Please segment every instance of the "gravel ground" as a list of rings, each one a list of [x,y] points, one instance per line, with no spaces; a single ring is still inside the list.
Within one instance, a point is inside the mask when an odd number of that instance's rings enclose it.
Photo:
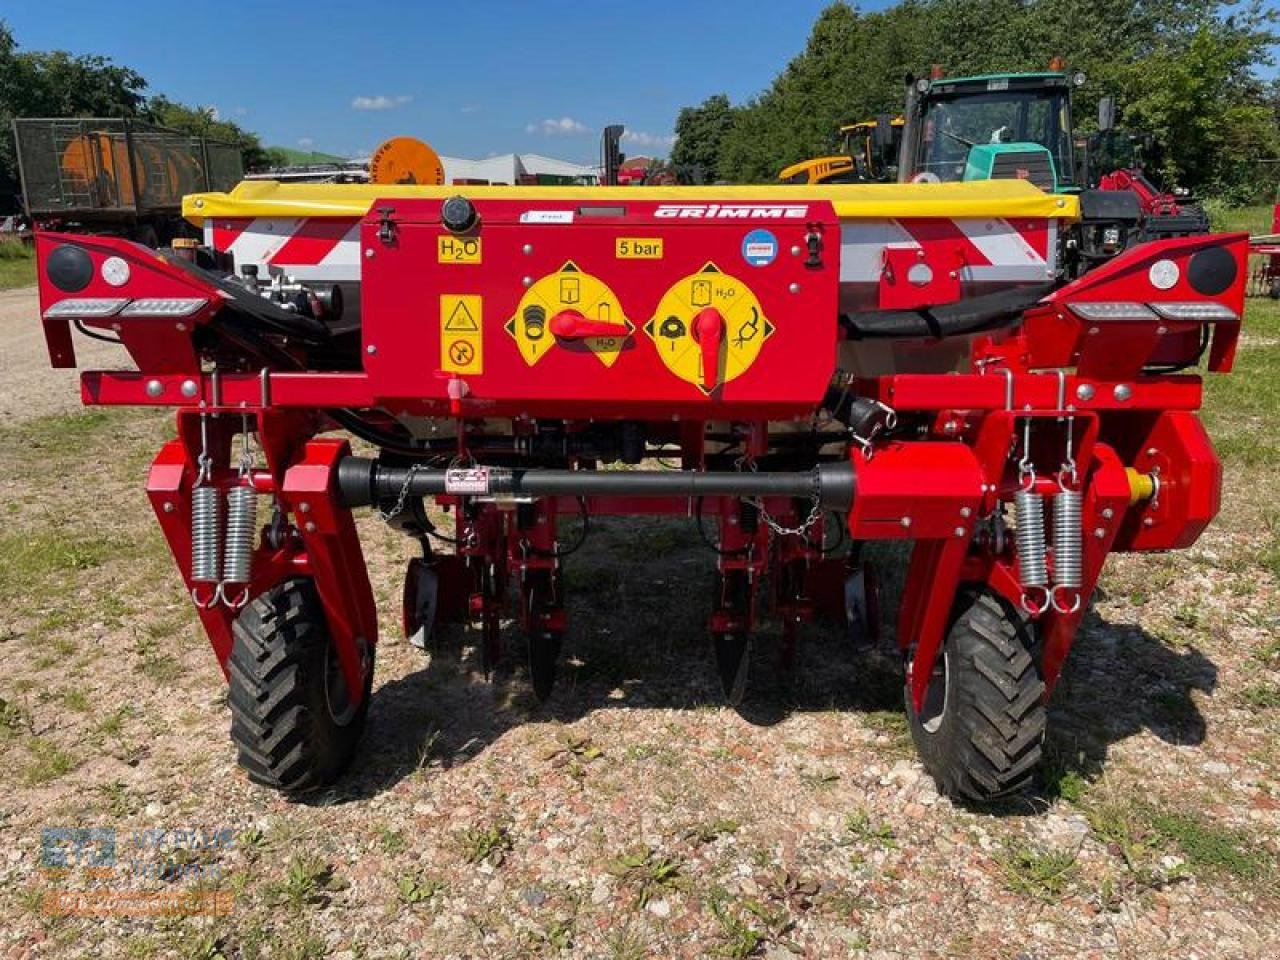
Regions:
[[[892,657],[853,654],[836,631],[816,627],[805,635],[793,684],[773,676],[770,643],[759,643],[751,706],[740,714],[721,705],[704,630],[713,565],[685,520],[603,520],[566,571],[571,594],[567,665],[551,703],[536,704],[519,665],[520,637],[508,631],[512,665],[485,683],[470,633],[452,631],[425,657],[397,637],[399,577],[410,546],[367,516],[359,521],[385,628],[364,751],[338,789],[294,804],[249,784],[233,763],[223,685],[141,492],[146,463],[171,427],[158,411],[78,412],[70,378],[48,374],[30,291],[0,294],[0,512],[0,699],[0,957],[784,957],[1274,957],[1280,954],[1275,861],[1280,848],[1277,712],[1280,608],[1273,568],[1260,559],[1275,548],[1274,461],[1229,463],[1227,512],[1190,552],[1114,559],[1053,704],[1048,768],[1039,793],[993,810],[964,809],[939,796],[910,749]],[[229,916],[67,917],[49,909],[51,893],[88,890],[223,892]],[[52,869],[46,828],[114,829],[116,858]]]

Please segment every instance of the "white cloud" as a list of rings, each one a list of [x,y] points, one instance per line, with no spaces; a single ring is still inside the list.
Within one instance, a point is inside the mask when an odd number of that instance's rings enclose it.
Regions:
[[[589,128],[581,122],[570,117],[565,116],[558,119],[545,119],[538,123],[531,123],[525,126],[526,133],[540,133],[546,136],[571,136],[589,133]]]
[[[352,109],[363,110],[387,110],[410,102],[413,98],[408,95],[389,96],[383,95],[354,97],[351,103]]]
[[[464,104],[459,109],[460,114],[469,114],[477,112],[482,108],[479,104]]]
[[[313,138],[308,137],[298,138],[297,142],[298,146],[304,149],[309,149],[314,146],[314,142]]]
[[[674,135],[661,135],[640,131],[626,130],[622,137],[622,142],[646,148],[668,148],[672,146],[676,139]]]

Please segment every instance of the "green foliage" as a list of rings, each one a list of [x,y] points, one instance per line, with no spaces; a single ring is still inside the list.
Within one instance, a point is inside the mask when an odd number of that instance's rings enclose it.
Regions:
[[[1127,0],[903,0],[887,10],[863,13],[843,2],[833,3],[818,16],[806,46],[758,97],[727,110],[720,97],[680,112],[674,158],[705,163],[713,158],[719,178],[736,182],[771,181],[785,164],[829,152],[839,125],[901,111],[905,100],[904,78],[922,75],[936,62],[951,76],[1046,69],[1051,57],[1061,55],[1090,78],[1075,100],[1076,125],[1087,132],[1104,93],[1116,96],[1122,126],[1151,132],[1164,148],[1155,170],[1163,181],[1224,194],[1239,203],[1259,187],[1256,161],[1280,155],[1276,118],[1280,90],[1261,81],[1256,69],[1269,63],[1277,15],[1259,0],[1233,4],[1218,0],[1155,0],[1137,5]]]
[[[263,149],[256,135],[248,132],[233,122],[220,118],[213,107],[189,106],[172,101],[163,95],[156,95],[147,102],[144,114],[151,122],[212,140],[240,145],[245,168],[249,170],[265,168],[271,164],[271,158],[267,151]]]
[[[720,152],[722,140],[733,123],[733,109],[727,96],[722,93],[707,97],[700,106],[683,108],[678,115],[675,126],[676,140],[671,153],[672,165],[700,168],[708,179],[714,178],[720,164]]]
[[[0,20],[0,212],[5,212],[20,189],[14,143],[8,131],[15,117],[134,117],[191,133],[241,145],[246,169],[268,166],[269,159],[255,135],[218,116],[211,107],[188,107],[160,95],[146,98],[147,80],[134,70],[100,55],[73,55],[63,51],[22,51],[8,26]]]

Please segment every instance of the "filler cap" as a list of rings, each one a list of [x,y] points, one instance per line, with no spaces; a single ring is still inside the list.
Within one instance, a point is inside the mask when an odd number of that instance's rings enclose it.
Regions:
[[[477,224],[478,218],[474,205],[463,196],[457,195],[445,199],[441,207],[440,216],[443,227],[456,234],[465,233]]]

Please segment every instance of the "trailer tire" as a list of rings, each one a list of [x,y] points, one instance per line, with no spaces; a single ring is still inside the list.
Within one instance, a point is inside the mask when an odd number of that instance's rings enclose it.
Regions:
[[[248,605],[233,624],[233,647],[228,661],[231,738],[237,749],[239,763],[251,781],[292,795],[333,783],[350,763],[365,725],[373,676],[373,645],[368,645],[364,696],[359,706],[351,708],[319,598],[310,579],[292,579],[267,590]]]
[[[1032,780],[1040,760],[1046,722],[1043,681],[1033,651],[1031,627],[1007,601],[988,591],[965,590],[959,596],[950,627],[920,712],[915,711],[907,685],[906,704],[912,737],[926,770],[933,776],[940,793],[959,799],[982,802],[1024,790]]]

